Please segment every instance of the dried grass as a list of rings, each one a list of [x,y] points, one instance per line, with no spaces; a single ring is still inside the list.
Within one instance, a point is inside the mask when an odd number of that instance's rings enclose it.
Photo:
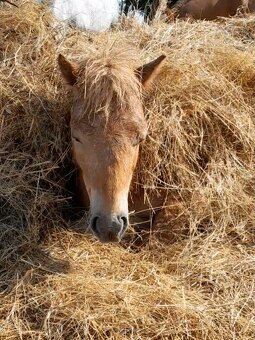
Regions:
[[[254,89],[255,79],[254,18],[231,19],[216,23],[201,22],[191,23],[177,22],[172,28],[159,22],[150,27],[123,22],[110,33],[90,34],[53,25],[54,21],[49,13],[32,2],[21,3],[18,10],[3,4],[0,8],[0,120],[0,200],[1,204],[0,217],[1,230],[0,243],[0,339],[7,339],[226,339],[253,339],[255,334],[254,305],[255,298],[254,277],[254,182],[255,110]],[[120,44],[124,43],[139,50],[137,64],[150,60],[163,52],[168,56],[165,67],[155,87],[144,100],[150,135],[143,147],[135,180],[145,186],[148,196],[157,190],[167,192],[167,209],[155,229],[139,247],[128,239],[119,245],[102,245],[88,235],[63,228],[69,226],[62,213],[71,205],[65,187],[71,167],[67,127],[65,121],[70,105],[67,89],[62,85],[56,63],[56,56],[60,52],[68,56],[79,58],[113,43]]]

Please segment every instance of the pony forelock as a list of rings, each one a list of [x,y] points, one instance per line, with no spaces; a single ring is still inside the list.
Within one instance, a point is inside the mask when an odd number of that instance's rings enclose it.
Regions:
[[[117,110],[129,110],[133,108],[133,103],[132,98],[140,96],[140,83],[135,73],[135,68],[137,64],[138,57],[135,51],[130,48],[117,48],[111,45],[111,47],[98,52],[80,62],[79,67],[77,83],[77,88],[82,94],[84,102],[83,107],[76,118],[81,119],[97,114],[102,114],[107,117]]]

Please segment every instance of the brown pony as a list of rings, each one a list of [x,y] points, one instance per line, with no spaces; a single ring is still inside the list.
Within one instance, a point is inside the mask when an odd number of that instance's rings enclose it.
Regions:
[[[200,19],[213,20],[220,16],[224,17],[233,16],[236,14],[238,9],[242,7],[249,11],[255,11],[255,0],[180,0],[168,2],[167,11],[167,15],[171,18],[171,9],[174,17],[196,19]]]
[[[120,241],[129,223],[128,208],[128,195],[133,173],[138,159],[139,145],[146,137],[147,131],[147,125],[144,115],[141,96],[143,87],[145,90],[157,74],[166,56],[162,55],[153,61],[135,70],[128,64],[128,53],[116,54],[110,52],[103,56],[89,58],[77,64],[69,62],[64,56],[59,55],[58,62],[63,76],[67,83],[73,87],[73,101],[70,124],[74,159],[79,172],[80,182],[80,188],[83,192],[84,204],[90,203],[91,218],[90,223],[90,228],[100,241],[105,242]]]

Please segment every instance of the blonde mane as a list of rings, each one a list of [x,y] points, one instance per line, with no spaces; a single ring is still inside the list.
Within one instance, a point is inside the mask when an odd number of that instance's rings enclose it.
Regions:
[[[79,99],[83,99],[82,107],[79,112],[76,118],[80,120],[89,117],[100,114],[108,118],[112,115],[112,113],[120,110],[125,111],[132,111],[134,108],[134,102],[131,98],[139,98],[141,93],[140,88],[140,83],[134,71],[137,59],[138,59],[136,53],[130,49],[121,49],[112,48],[95,53],[92,57],[88,57],[79,64],[78,73],[77,86],[79,94]]]

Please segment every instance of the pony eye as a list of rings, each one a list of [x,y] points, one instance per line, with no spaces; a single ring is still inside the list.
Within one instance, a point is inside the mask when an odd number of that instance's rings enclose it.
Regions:
[[[76,137],[72,135],[72,139],[77,142],[80,143],[82,142]]]

